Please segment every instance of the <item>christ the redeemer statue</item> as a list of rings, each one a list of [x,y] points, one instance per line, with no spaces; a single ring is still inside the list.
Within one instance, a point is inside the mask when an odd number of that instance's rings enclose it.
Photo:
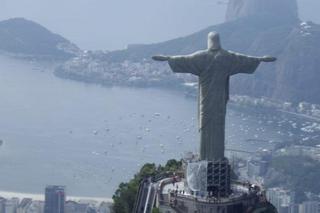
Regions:
[[[199,119],[200,143],[200,159],[210,161],[222,159],[224,158],[225,143],[225,125],[226,107],[229,97],[229,80],[231,75],[242,73],[253,73],[257,68],[261,62],[272,62],[276,60],[276,58],[267,56],[261,57],[255,57],[243,55],[222,49],[220,43],[220,38],[218,33],[212,32],[208,34],[208,48],[205,50],[199,51],[189,55],[175,56],[153,56],[153,59],[159,61],[168,61],[169,64],[174,73],[190,73],[199,77]]]

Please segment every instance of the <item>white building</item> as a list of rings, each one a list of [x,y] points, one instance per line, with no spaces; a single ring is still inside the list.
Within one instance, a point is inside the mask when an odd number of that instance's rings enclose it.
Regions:
[[[30,198],[26,198],[22,199],[22,200],[18,206],[17,211],[17,213],[27,213],[27,211],[29,207],[32,203],[32,199]]]
[[[5,208],[4,206],[5,212],[6,213],[17,213],[17,209],[19,204],[19,198],[13,198],[11,199],[6,201],[5,204]]]
[[[299,205],[299,213],[320,213],[320,203],[317,201],[307,201],[303,202],[303,203]]]
[[[5,205],[6,199],[5,199],[1,197],[0,198],[0,213],[6,213],[3,211],[5,211],[4,207],[5,209]]]
[[[42,201],[32,201],[32,202],[28,208],[26,212],[27,213],[43,213],[44,211],[44,202]]]
[[[293,204],[294,200],[294,195],[291,191],[280,188],[271,188],[267,190],[267,198],[277,209],[279,213],[288,213],[290,208],[289,207]]]

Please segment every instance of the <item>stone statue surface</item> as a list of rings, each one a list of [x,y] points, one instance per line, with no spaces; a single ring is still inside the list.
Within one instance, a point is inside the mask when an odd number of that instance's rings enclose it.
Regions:
[[[169,64],[173,72],[178,73],[190,73],[199,77],[199,96],[198,101],[199,109],[199,113],[200,151],[200,159],[210,161],[216,160],[224,158],[225,142],[225,125],[226,107],[229,97],[229,82],[230,76],[240,73],[254,73],[261,62],[272,62],[276,60],[276,58],[268,56],[260,57],[254,57],[236,53],[222,49],[220,43],[220,38],[219,34],[215,32],[211,32],[208,36],[208,48],[189,55],[173,56],[165,56],[161,55],[151,57],[157,61],[168,61]]]

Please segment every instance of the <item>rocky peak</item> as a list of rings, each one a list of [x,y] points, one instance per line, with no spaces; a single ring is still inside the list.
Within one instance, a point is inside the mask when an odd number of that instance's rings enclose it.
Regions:
[[[268,17],[276,21],[295,22],[299,19],[298,16],[298,8],[296,0],[229,0],[227,12],[226,17],[226,21],[233,21],[237,19],[245,17],[260,16],[264,18]]]

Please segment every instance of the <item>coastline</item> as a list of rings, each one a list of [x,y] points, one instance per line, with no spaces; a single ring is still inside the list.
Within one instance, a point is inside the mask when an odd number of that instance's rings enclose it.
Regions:
[[[7,199],[14,198],[18,198],[21,200],[24,198],[31,198],[34,200],[40,201],[44,201],[44,194],[36,194],[30,193],[14,192],[4,191],[0,191],[0,197],[6,198]],[[110,198],[94,197],[90,197],[72,196],[67,196],[66,199],[68,201],[92,201],[100,203],[105,202],[109,203],[113,203],[113,200]]]
[[[146,80],[146,79],[140,82],[127,81],[114,83],[111,79],[107,81],[103,79],[99,78],[93,78],[89,76],[82,76],[81,74],[73,72],[68,72],[61,70],[61,66],[54,70],[54,75],[59,78],[66,79],[78,82],[83,82],[89,84],[94,84],[99,85],[105,87],[117,87],[140,88],[156,88],[179,91],[184,93],[185,97],[190,98],[196,99],[197,91],[197,83],[184,81],[182,79],[178,80],[173,78],[174,80],[167,82],[162,81],[161,78],[154,82]],[[308,119],[312,119],[318,121],[320,120],[320,104],[316,104],[303,101],[296,103],[264,97],[263,96],[259,98],[246,95],[242,95],[232,94],[230,97],[230,102],[240,105],[247,106],[256,106],[274,109],[285,113],[289,113],[294,115],[303,117]]]

